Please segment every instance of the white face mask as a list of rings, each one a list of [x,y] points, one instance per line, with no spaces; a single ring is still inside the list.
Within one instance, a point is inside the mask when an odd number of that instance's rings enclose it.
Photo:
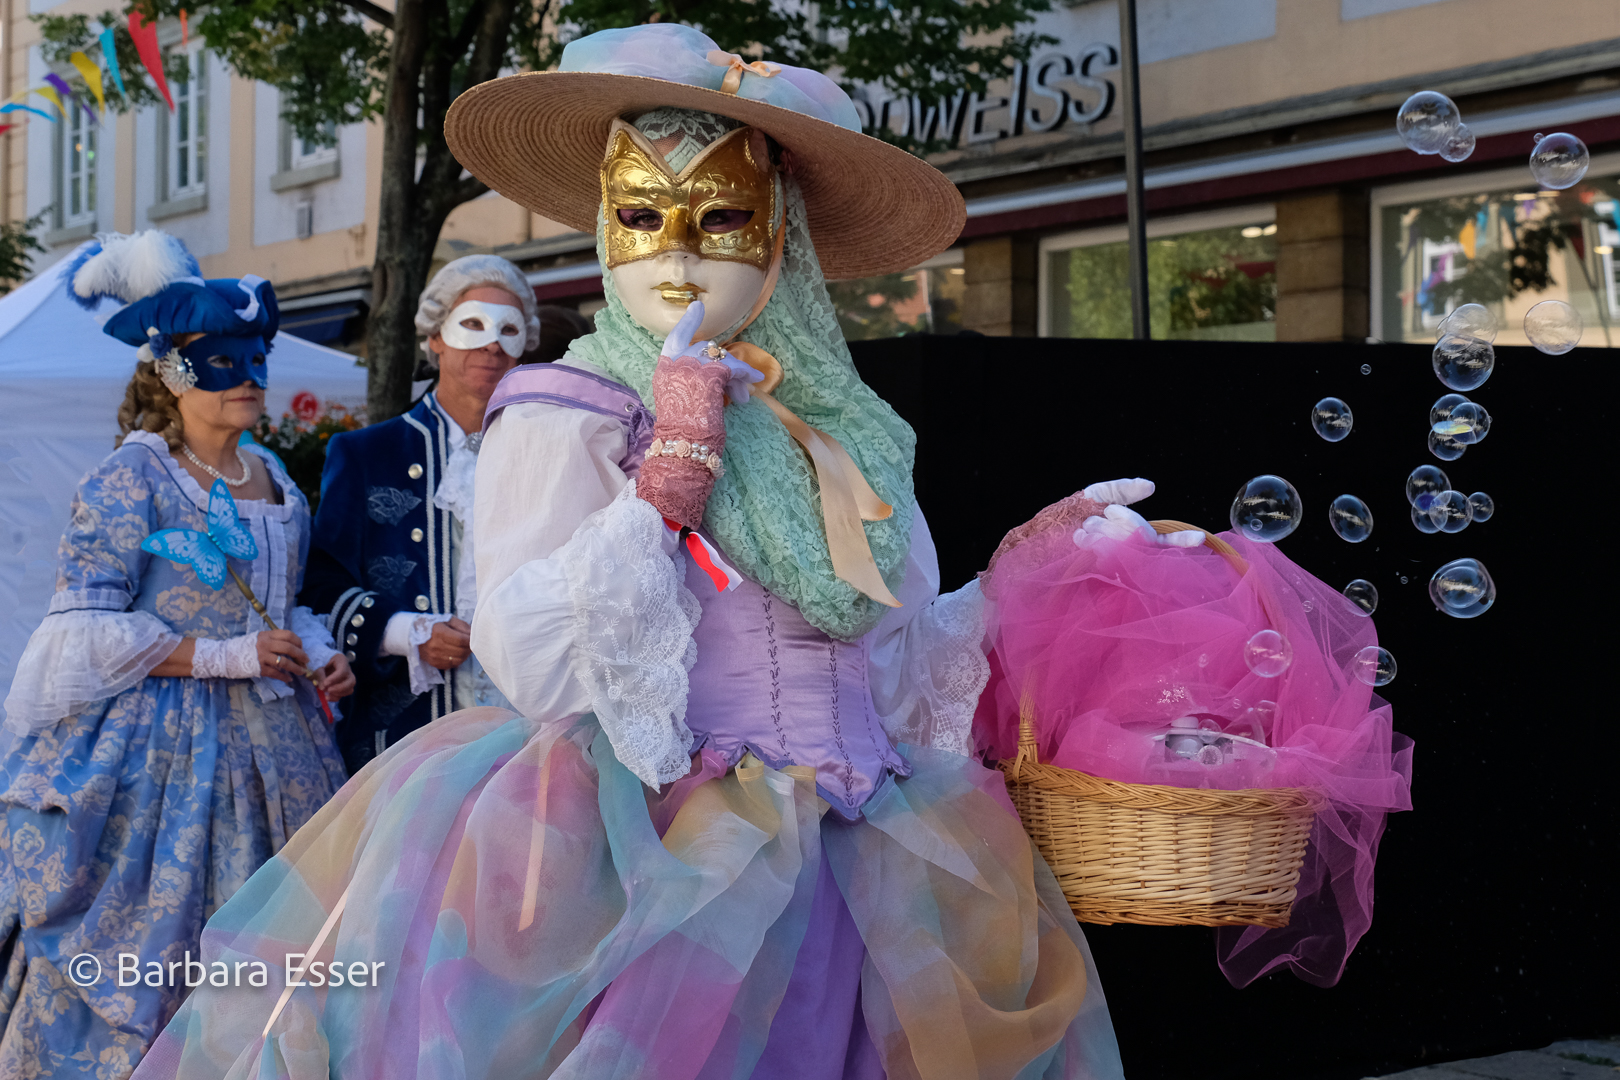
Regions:
[[[440,337],[450,347],[465,351],[477,350],[497,341],[505,353],[515,359],[523,355],[526,336],[525,317],[520,309],[513,306],[470,300],[459,304],[449,313],[440,329]]]
[[[759,296],[767,273],[746,262],[703,258],[686,252],[672,251],[622,264],[610,270],[618,296],[632,318],[662,341],[684,314],[692,298],[703,301],[706,311],[704,322],[696,332],[696,339],[718,338],[744,320]]]

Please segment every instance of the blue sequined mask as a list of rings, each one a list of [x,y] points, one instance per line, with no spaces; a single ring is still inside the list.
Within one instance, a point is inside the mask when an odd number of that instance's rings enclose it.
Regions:
[[[267,344],[262,338],[208,334],[178,349],[189,364],[196,378],[197,388],[212,392],[229,390],[250,382],[260,388],[267,387]]]

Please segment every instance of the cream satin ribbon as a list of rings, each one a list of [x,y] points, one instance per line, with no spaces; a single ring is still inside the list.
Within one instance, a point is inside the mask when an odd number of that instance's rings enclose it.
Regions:
[[[763,77],[774,77],[781,69],[780,65],[765,61],[745,62],[740,55],[716,49],[709,52],[706,58],[711,64],[728,68],[720,88],[722,92],[734,95],[738,92],[745,71]]]
[[[772,412],[809,455],[814,466],[820,490],[826,537],[835,575],[871,599],[890,607],[902,606],[882,580],[861,522],[888,519],[894,509],[877,496],[853,459],[835,438],[810,426],[771,395],[783,378],[783,370],[776,358],[760,347],[736,339],[760,315],[773,293],[782,265],[786,231],[784,206],[783,220],[777,231],[771,265],[756,304],[723,348],[737,359],[761,372],[766,378],[750,389]]]

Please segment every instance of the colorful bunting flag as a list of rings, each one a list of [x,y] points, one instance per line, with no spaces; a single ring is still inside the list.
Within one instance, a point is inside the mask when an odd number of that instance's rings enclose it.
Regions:
[[[99,109],[104,112],[106,107],[100,68],[82,51],[77,51],[70,54],[69,61],[83,78],[95,97]]]
[[[179,18],[182,35],[182,48],[189,51],[189,40],[188,17],[186,9],[180,9],[179,14]]]
[[[36,93],[50,101],[56,105],[59,112],[65,117],[66,111],[61,98],[56,90],[49,86],[41,86],[33,88],[32,92]]]
[[[154,24],[144,22],[139,13],[132,11],[129,15],[129,29],[143,65],[154,81],[172,113],[175,107],[163,70],[162,55],[157,40],[157,31]]]
[[[44,78],[63,100],[67,103],[63,108],[70,109],[76,104],[82,108],[92,122],[96,122],[96,114],[73,90],[71,86],[62,78],[54,73],[47,73]]]
[[[57,118],[47,112],[33,107],[13,102],[9,102],[0,106],[0,113],[9,113],[17,111],[22,111],[34,114],[55,123]]]
[[[127,97],[127,93],[122,78],[116,52],[115,31],[113,27],[106,27],[100,35],[100,43],[103,57],[107,64],[109,73],[120,94]]]

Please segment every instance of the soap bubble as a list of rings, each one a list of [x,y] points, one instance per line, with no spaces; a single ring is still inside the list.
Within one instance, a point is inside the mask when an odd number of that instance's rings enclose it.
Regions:
[[[1475,303],[1468,303],[1459,306],[1448,314],[1437,327],[1437,339],[1448,334],[1471,337],[1487,342],[1494,342],[1499,328],[1495,317],[1486,306]]]
[[[1460,162],[1467,159],[1473,153],[1476,146],[1476,137],[1466,124],[1459,123],[1449,139],[1439,151],[1439,155],[1448,162]]]
[[[1372,369],[1370,364],[1363,363],[1360,368],[1361,373],[1364,375],[1369,375]]]
[[[1411,510],[1411,519],[1414,526],[1422,533],[1431,534],[1438,531],[1437,526],[1430,519],[1427,511],[1421,510],[1414,506]]]
[[[1296,489],[1283,478],[1268,474],[1253,478],[1239,490],[1230,508],[1229,519],[1233,528],[1251,540],[1273,543],[1291,534],[1303,518],[1303,506]]]
[[[1292,648],[1286,639],[1275,630],[1267,629],[1255,633],[1244,646],[1244,660],[1249,669],[1258,676],[1265,678],[1275,678],[1284,673],[1292,662]]]
[[[1539,184],[1546,188],[1564,190],[1576,184],[1586,175],[1590,162],[1589,150],[1581,139],[1566,133],[1555,133],[1547,136],[1535,135],[1535,148],[1529,156],[1529,169]]]
[[[1454,490],[1446,490],[1435,495],[1428,510],[1429,518],[1439,531],[1447,533],[1456,533],[1466,528],[1472,522],[1472,507],[1467,496]]]
[[[1478,560],[1471,558],[1462,558],[1447,563],[1436,572],[1429,584],[1430,597],[1440,611],[1457,618],[1468,619],[1482,614],[1492,606],[1496,597],[1496,589],[1490,575]]]
[[[1466,335],[1449,333],[1441,336],[1433,351],[1432,361],[1435,372],[1440,381],[1450,389],[1460,391],[1472,391],[1488,380],[1494,367],[1494,348],[1490,342]]]
[[[1480,491],[1469,495],[1469,502],[1472,509],[1472,521],[1476,523],[1487,521],[1494,515],[1494,501],[1487,493]]]
[[[1328,442],[1338,442],[1345,438],[1351,431],[1353,424],[1353,415],[1349,406],[1343,401],[1335,397],[1324,397],[1312,407],[1312,425],[1317,434]]]
[[[1332,501],[1329,514],[1330,523],[1335,533],[1343,540],[1353,543],[1362,542],[1370,536],[1373,530],[1373,515],[1364,501],[1354,495],[1344,494]]]
[[[1406,481],[1406,496],[1410,504],[1421,511],[1427,511],[1432,503],[1433,497],[1443,491],[1451,489],[1449,479],[1443,470],[1431,465],[1422,465],[1412,471]]]
[[[1361,682],[1369,686],[1382,687],[1393,681],[1397,671],[1396,661],[1389,651],[1375,645],[1365,647],[1356,653],[1352,665],[1353,674]]]
[[[1582,318],[1575,309],[1563,301],[1547,300],[1536,304],[1529,309],[1524,319],[1524,331],[1531,344],[1540,351],[1549,355],[1561,355],[1570,351],[1579,343],[1584,326]]]
[[[1435,401],[1430,410],[1429,419],[1431,428],[1450,418],[1452,409],[1458,405],[1470,401],[1467,397],[1461,394],[1453,393],[1448,393]]]
[[[1469,401],[1462,401],[1453,407],[1446,418],[1434,423],[1431,430],[1436,434],[1454,439],[1458,443],[1469,445],[1482,441],[1488,433],[1491,421],[1488,412],[1479,404]]]
[[[1365,579],[1355,579],[1346,586],[1342,593],[1355,605],[1358,612],[1363,615],[1370,616],[1375,612],[1378,604],[1378,592],[1375,586],[1369,581]]]
[[[1451,436],[1441,435],[1431,429],[1428,435],[1428,446],[1431,454],[1443,461],[1453,461],[1461,457],[1467,449],[1466,445]]]
[[[1433,91],[1422,91],[1410,96],[1397,111],[1397,132],[1404,144],[1419,154],[1430,155],[1439,153],[1452,138],[1461,122],[1459,110],[1447,96]]]

